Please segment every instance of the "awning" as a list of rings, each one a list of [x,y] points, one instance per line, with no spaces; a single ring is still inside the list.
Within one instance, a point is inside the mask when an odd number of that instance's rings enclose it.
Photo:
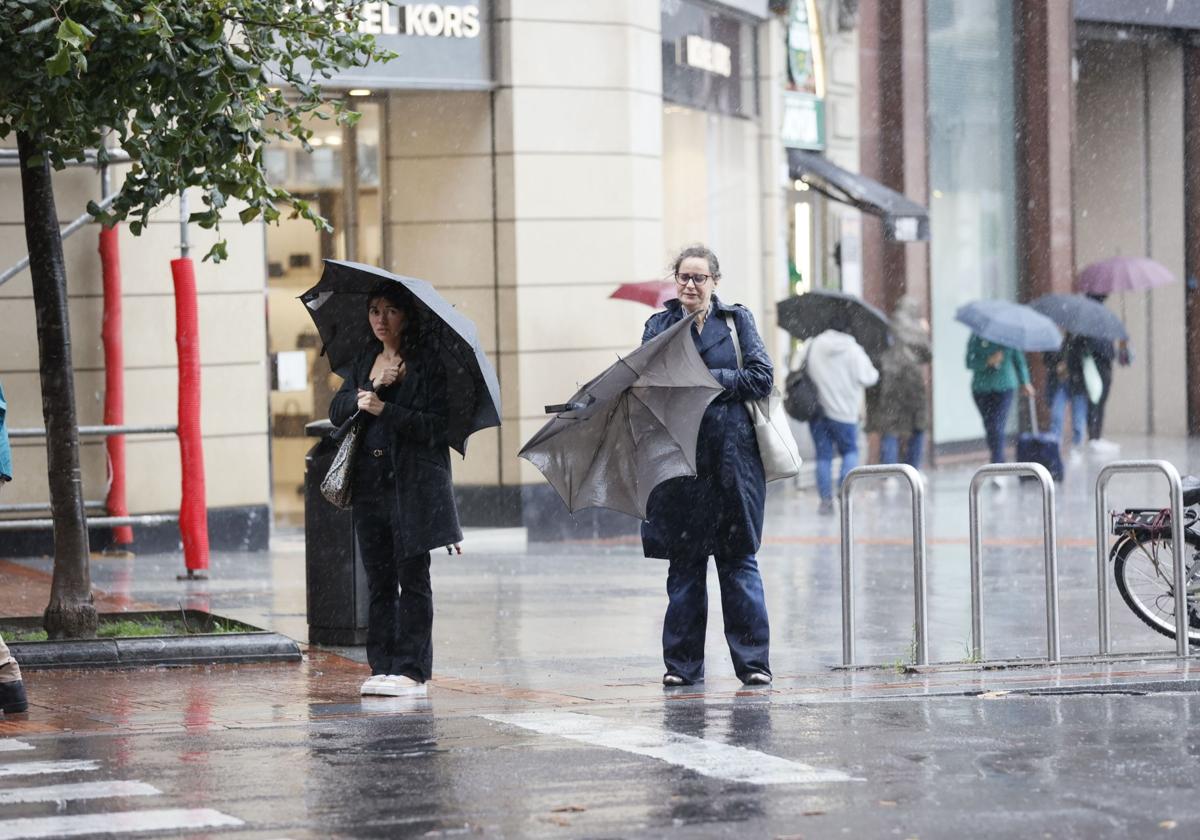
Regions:
[[[882,218],[887,239],[902,242],[929,240],[929,221],[927,209],[898,192],[870,178],[841,168],[819,153],[788,148],[789,175],[794,180],[801,180],[826,196]]]

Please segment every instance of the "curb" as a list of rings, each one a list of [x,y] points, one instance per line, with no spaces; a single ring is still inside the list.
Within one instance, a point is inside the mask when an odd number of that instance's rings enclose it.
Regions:
[[[303,659],[297,642],[277,633],[261,631],[208,636],[154,637],[12,643],[8,648],[23,670],[105,668],[168,665],[236,664],[271,662],[298,662]]]

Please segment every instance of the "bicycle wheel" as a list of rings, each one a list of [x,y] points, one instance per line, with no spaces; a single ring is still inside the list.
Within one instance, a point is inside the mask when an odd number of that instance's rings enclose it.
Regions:
[[[1172,538],[1168,537],[1140,542],[1134,539],[1122,539],[1111,552],[1118,591],[1129,607],[1150,629],[1170,638],[1175,639],[1175,607],[1172,550]],[[1188,533],[1186,537],[1185,557],[1188,585],[1189,644],[1200,644],[1200,608],[1197,589],[1200,584],[1197,578],[1200,573],[1200,538]]]

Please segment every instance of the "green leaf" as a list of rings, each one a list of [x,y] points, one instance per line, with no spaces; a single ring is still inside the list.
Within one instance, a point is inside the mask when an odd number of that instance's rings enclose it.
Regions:
[[[256,206],[249,206],[239,212],[239,218],[242,224],[247,224],[254,220],[260,213],[260,208]]]
[[[31,35],[46,31],[52,28],[58,21],[54,16],[38,21],[38,22],[19,31],[19,35]]]
[[[205,116],[211,116],[222,111],[230,101],[230,97],[227,92],[221,91],[211,97],[205,107]]]
[[[59,77],[67,75],[70,69],[70,53],[68,48],[65,44],[60,46],[58,50],[53,57],[46,62],[46,68],[48,75],[52,78]]]

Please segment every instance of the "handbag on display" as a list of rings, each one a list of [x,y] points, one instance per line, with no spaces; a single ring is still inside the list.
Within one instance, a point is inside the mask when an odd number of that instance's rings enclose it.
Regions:
[[[744,404],[752,421],[764,469],[765,477],[767,482],[796,476],[799,472],[802,461],[783,406],[783,400],[778,388],[772,385],[771,394],[761,399],[746,400]],[[734,317],[727,321],[736,354],[738,369],[743,368],[743,357]]]
[[[321,493],[331,504],[340,509],[349,509],[352,504],[351,494],[353,466],[362,435],[363,423],[356,418],[352,418],[344,432],[340,430],[341,436],[338,449],[320,486]]]

